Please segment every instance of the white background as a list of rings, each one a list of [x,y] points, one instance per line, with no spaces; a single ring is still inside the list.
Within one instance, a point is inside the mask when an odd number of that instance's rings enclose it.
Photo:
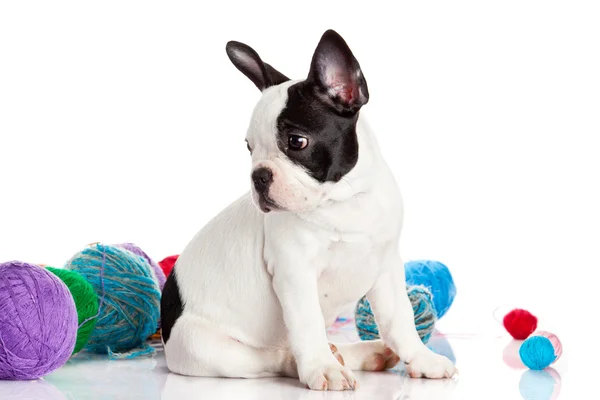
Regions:
[[[405,198],[404,259],[440,259],[452,269],[458,288],[457,302],[444,321],[446,331],[470,333],[499,329],[491,316],[494,307],[506,303],[531,309],[541,317],[540,325],[568,340],[594,330],[598,298],[589,291],[600,266],[600,160],[600,13],[592,1],[415,2],[391,8],[371,2],[301,2],[288,6],[283,2],[218,2],[207,6],[202,2],[75,2],[3,2],[0,6],[0,261],[15,259],[59,265],[89,242],[136,242],[156,259],[178,253],[209,219],[249,188],[249,158],[244,141],[247,122],[260,91],[231,65],[224,51],[226,41],[235,39],[253,46],[264,60],[292,78],[304,78],[320,34],[332,27],[345,37],[360,62],[368,82],[371,99],[363,113],[375,129],[385,155],[400,184]]]

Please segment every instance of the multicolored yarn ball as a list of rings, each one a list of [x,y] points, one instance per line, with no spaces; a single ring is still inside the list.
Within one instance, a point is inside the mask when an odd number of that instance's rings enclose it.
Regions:
[[[557,336],[549,332],[543,331],[538,331],[523,342],[519,350],[519,354],[522,361],[526,366],[532,370],[541,370],[549,366],[557,360],[559,359],[562,354],[562,345]]]
[[[65,283],[71,294],[75,303],[78,319],[78,326],[76,342],[73,354],[77,353],[83,349],[87,343],[96,325],[99,307],[98,297],[93,287],[78,272],[49,267],[45,268],[52,273]]]
[[[65,364],[71,355],[75,346],[77,331],[77,313],[74,301],[66,285],[50,272],[39,266],[15,261],[0,264],[0,380],[33,380],[46,375]]]
[[[506,330],[510,333],[512,337],[518,340],[525,340],[536,330],[538,321],[537,317],[532,314],[528,311],[523,309],[514,309],[503,317],[503,324]]]
[[[179,256],[180,255],[174,255],[167,257],[158,263],[160,264],[159,265],[163,271],[166,277],[168,277],[171,273]]]
[[[160,290],[148,263],[140,257],[120,247],[100,244],[94,244],[73,256],[66,264],[66,269],[79,272],[94,288],[99,298],[99,314],[96,326],[85,348],[93,352],[108,353],[111,358],[130,358],[145,354],[153,353],[155,351],[144,341],[154,333],[158,324],[160,304]]]
[[[166,276],[161,267],[152,259],[138,246],[132,243],[121,243],[116,246],[126,249],[139,256],[144,258],[148,262],[152,269],[155,275],[158,284],[161,292],[166,282]]]
[[[431,260],[417,260],[405,263],[405,273],[407,286],[424,286],[431,292],[438,319],[442,318],[447,312],[455,299],[456,293],[456,288],[452,276],[448,267],[440,262]]]
[[[423,343],[427,343],[431,336],[437,316],[434,308],[432,296],[427,288],[420,286],[406,288],[414,312],[415,324],[418,333]],[[362,297],[357,304],[355,312],[355,322],[359,337],[363,340],[373,340],[379,338],[379,331],[369,302],[366,297]]]

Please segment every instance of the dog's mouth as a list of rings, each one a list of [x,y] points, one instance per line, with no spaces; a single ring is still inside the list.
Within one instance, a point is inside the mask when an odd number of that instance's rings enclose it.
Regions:
[[[259,195],[259,208],[260,208],[262,212],[267,213],[273,211],[278,211],[283,210],[276,202],[271,199],[266,195]]]

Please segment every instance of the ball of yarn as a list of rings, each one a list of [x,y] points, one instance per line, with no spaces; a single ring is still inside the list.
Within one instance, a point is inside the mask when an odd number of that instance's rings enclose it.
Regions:
[[[68,288],[74,300],[77,312],[78,320],[78,326],[76,342],[73,354],[77,353],[85,347],[95,327],[99,308],[98,297],[93,287],[78,272],[49,267],[45,268],[58,277]]]
[[[418,333],[423,343],[427,343],[430,338],[434,328],[434,324],[437,318],[434,307],[431,293],[425,287],[419,286],[407,288],[408,295],[413,309],[415,324]],[[379,338],[379,331],[369,302],[366,297],[362,297],[357,304],[355,312],[355,322],[359,337],[363,340],[373,340]]]
[[[144,342],[156,329],[159,317],[160,299],[160,291],[148,263],[140,257],[135,255],[128,251],[116,246],[96,244],[86,248],[72,257],[66,264],[66,269],[79,272],[94,288],[99,298],[99,313],[96,326],[85,349],[99,353],[108,353],[112,356],[116,352],[127,352],[141,346]]]
[[[540,331],[523,342],[519,350],[519,354],[522,361],[527,367],[533,370],[541,370],[549,366],[557,360],[562,355],[562,346],[560,341],[557,336],[549,332]]]
[[[141,248],[136,245],[132,243],[121,243],[116,246],[126,249],[139,256],[144,258],[148,262],[152,269],[155,275],[158,284],[161,291],[162,291],[166,282],[166,276],[161,267],[144,252]]]
[[[171,273],[179,256],[180,255],[174,255],[167,257],[158,263],[160,264],[159,265],[163,271],[166,277],[168,277]]]
[[[453,302],[456,295],[456,288],[452,276],[448,267],[440,262],[431,260],[418,260],[405,263],[406,284],[409,286],[424,286],[430,291],[433,297],[433,301],[438,319],[442,317],[446,314]]]
[[[510,333],[512,337],[518,340],[525,340],[532,333],[536,330],[538,319],[528,311],[523,309],[515,309],[506,314],[503,320],[503,324],[506,330]]]
[[[72,354],[75,344],[77,332],[77,311],[72,297],[64,283],[48,271],[38,266],[16,261],[0,264],[0,380],[33,380],[45,375],[62,366]]]

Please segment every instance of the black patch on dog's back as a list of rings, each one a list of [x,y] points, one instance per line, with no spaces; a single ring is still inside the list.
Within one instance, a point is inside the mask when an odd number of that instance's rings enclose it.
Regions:
[[[337,182],[351,170],[356,165],[358,158],[358,141],[356,131],[356,124],[358,117],[358,112],[339,112],[324,102],[318,95],[314,84],[308,80],[291,86],[288,90],[288,100],[277,121],[278,135],[278,147],[293,162],[304,167],[318,182]],[[308,146],[301,150],[294,150],[289,148],[289,136],[295,134],[300,135],[308,138]]]
[[[174,268],[172,272],[167,279],[167,280],[163,289],[161,301],[161,332],[164,343],[166,344],[170,337],[171,331],[178,318],[182,315],[183,307],[176,276],[176,269]]]

